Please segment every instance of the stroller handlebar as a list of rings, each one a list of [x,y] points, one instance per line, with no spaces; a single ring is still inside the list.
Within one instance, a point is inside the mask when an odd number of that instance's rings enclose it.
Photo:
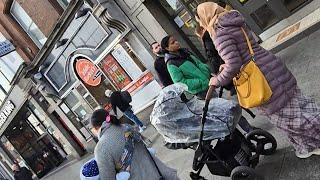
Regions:
[[[215,90],[215,86],[209,86],[209,88],[206,95],[205,101],[210,101],[213,95],[213,91]]]

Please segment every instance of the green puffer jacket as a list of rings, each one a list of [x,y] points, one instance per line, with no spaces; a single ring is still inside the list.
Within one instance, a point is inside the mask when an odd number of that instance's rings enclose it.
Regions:
[[[208,65],[207,65],[203,63],[195,56],[190,53],[186,50],[184,49],[180,49],[179,51],[179,55],[168,53],[165,54],[165,62],[167,63],[167,67],[171,77],[174,83],[180,82],[185,84],[188,86],[188,90],[190,93],[195,95],[201,92],[206,91],[207,91],[210,78],[210,71]]]

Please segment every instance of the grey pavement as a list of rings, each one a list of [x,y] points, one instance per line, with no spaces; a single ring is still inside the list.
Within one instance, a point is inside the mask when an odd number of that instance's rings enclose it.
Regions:
[[[256,170],[265,176],[266,180],[320,180],[320,156],[313,156],[307,159],[299,159],[295,157],[293,148],[288,141],[284,134],[270,124],[267,118],[258,115],[254,120],[248,117],[248,119],[252,125],[265,129],[276,137],[278,144],[278,150],[273,156],[262,156]],[[314,97],[318,103],[320,100],[320,85],[319,81],[320,63],[320,30],[319,30],[281,51],[277,54],[286,64],[298,80],[299,86],[306,95]],[[157,156],[169,166],[177,169],[179,177],[183,180],[188,179],[192,164],[192,160],[194,151],[190,150],[170,150],[164,147],[162,137],[157,134],[155,129],[150,124],[144,134],[153,141],[153,146],[157,151]],[[79,169],[82,163],[90,157],[72,164],[54,173],[46,179],[54,180],[67,179],[78,179],[79,175]],[[207,169],[204,169],[202,173],[207,179],[223,180],[230,178],[222,177],[212,176]],[[149,116],[151,108],[139,114],[140,118],[149,123]]]

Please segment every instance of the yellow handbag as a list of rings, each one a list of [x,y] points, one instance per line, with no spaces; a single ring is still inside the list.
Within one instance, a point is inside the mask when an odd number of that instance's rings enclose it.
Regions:
[[[263,74],[255,63],[254,56],[254,52],[251,45],[250,41],[246,33],[242,27],[241,29],[246,39],[249,50],[251,57],[250,61],[246,64],[240,69],[240,72],[233,80],[234,85],[237,92],[238,100],[240,105],[245,108],[251,108],[259,106],[265,103],[270,99],[272,95],[272,91],[266,79]]]

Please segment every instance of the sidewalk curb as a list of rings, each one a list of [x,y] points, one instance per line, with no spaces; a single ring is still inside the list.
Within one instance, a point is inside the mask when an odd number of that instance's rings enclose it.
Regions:
[[[297,34],[289,39],[278,45],[269,50],[270,51],[275,54],[276,53],[288,47],[302,39],[308,36],[316,31],[320,29],[320,21],[318,22]]]

